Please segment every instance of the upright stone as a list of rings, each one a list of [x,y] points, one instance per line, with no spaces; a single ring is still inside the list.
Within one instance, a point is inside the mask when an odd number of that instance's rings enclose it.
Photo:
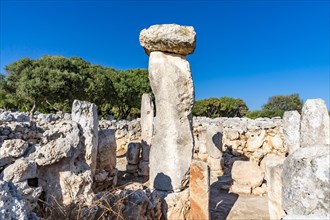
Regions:
[[[200,161],[194,160],[191,165],[190,172],[190,204],[191,208],[190,219],[210,219],[209,210],[209,202],[210,180],[210,172],[207,163]]]
[[[303,148],[300,148],[286,158],[284,162],[282,174],[282,202],[283,208],[288,215],[316,215],[321,216],[325,219],[329,219],[330,187],[330,176],[329,172],[330,160],[330,150],[329,146],[324,146],[320,145],[318,146],[311,146]]]
[[[291,154],[300,147],[300,114],[296,111],[285,111],[283,117],[283,130],[285,138],[285,144],[288,150],[288,153]]]
[[[152,98],[150,94],[144,94],[142,95],[141,108],[141,129],[142,149],[142,160],[147,161],[149,161],[149,154],[152,136],[153,134],[153,130],[154,110],[154,106],[152,100]]]
[[[97,162],[98,144],[98,123],[97,108],[95,104],[85,101],[74,100],[72,107],[72,120],[76,122],[80,125],[83,132],[84,139],[85,153],[85,158],[86,162],[91,168],[92,174],[94,174],[96,167]]]
[[[272,155],[267,158],[267,160],[265,166],[266,171],[265,174],[265,178],[267,182],[267,188],[269,213],[270,219],[281,219],[285,214],[285,213],[282,207],[282,181],[281,177],[283,168],[283,165],[285,158],[277,155]]]
[[[302,110],[301,121],[301,131],[300,140],[301,147],[308,147],[316,145],[325,145],[323,144],[330,145],[330,121],[328,112],[324,100],[320,99],[308,99],[305,103]]]
[[[155,96],[156,106],[156,115],[154,125],[155,132],[151,142],[150,157],[150,187],[155,189],[167,191],[180,191],[187,185],[189,177],[189,170],[192,158],[193,148],[192,119],[191,111],[194,101],[194,88],[189,63],[183,55],[173,54],[176,53],[187,55],[194,50],[187,50],[191,44],[193,49],[195,45],[195,33],[193,27],[187,27],[175,25],[160,25],[158,26],[153,26],[149,29],[141,31],[140,38],[140,42],[147,52],[150,51],[149,66],[149,77],[152,90]],[[159,52],[160,51],[172,52],[171,53]]]

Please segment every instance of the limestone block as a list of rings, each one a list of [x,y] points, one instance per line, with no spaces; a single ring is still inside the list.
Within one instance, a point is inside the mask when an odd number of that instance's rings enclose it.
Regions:
[[[206,145],[207,151],[210,157],[212,157],[216,159],[221,158],[222,154],[222,150],[221,152],[222,146],[222,134],[220,128],[217,126],[212,125],[208,125],[206,129]]]
[[[163,199],[162,211],[166,217],[165,219],[185,220],[190,219],[190,205],[189,198],[190,192],[189,188],[186,189],[180,192],[172,193],[157,191]]]
[[[268,199],[269,215],[271,219],[281,219],[285,214],[285,213],[282,206],[282,181],[281,177],[283,168],[283,163],[285,158],[281,159],[276,159],[276,157],[272,157],[274,158],[269,158],[266,162],[266,177],[268,189],[267,194],[268,192]]]
[[[16,188],[12,183],[1,180],[0,181],[0,218],[3,219],[21,219],[23,220],[28,219],[29,215],[28,211],[26,209],[24,201],[22,197],[18,192]]]
[[[149,161],[145,161],[141,160],[139,163],[138,168],[138,175],[143,176],[149,176]]]
[[[231,173],[232,173],[232,179],[237,183],[242,185],[246,185],[252,188],[253,189],[261,185],[263,181],[264,177],[264,173],[261,169],[256,163],[249,161],[235,161],[233,165]]]
[[[234,182],[232,186],[231,186],[229,191],[230,193],[243,194],[251,194],[251,186],[247,185],[239,184],[241,183]]]
[[[324,100],[320,99],[308,99],[305,103],[302,110],[301,119],[301,129],[300,140],[301,147],[308,147],[316,145],[321,145],[330,144],[330,121],[328,111],[325,104]]]
[[[154,110],[154,106],[152,100],[152,98],[150,94],[144,94],[142,95],[141,106],[141,136],[142,142],[141,140],[142,146],[142,160],[147,161],[149,161],[150,148],[153,131]]]
[[[288,150],[288,153],[291,154],[300,147],[300,114],[296,111],[285,111],[283,117],[283,130],[285,138],[285,144]]]
[[[190,172],[190,207],[191,205],[190,218],[193,219],[210,219],[209,208],[209,202],[210,180],[210,172],[207,163],[200,161],[194,160],[191,165]]]
[[[264,130],[258,130],[254,131],[249,131],[247,134],[248,138],[247,143],[247,150],[251,152],[253,152],[255,151],[263,145],[264,140],[266,133],[266,131]]]
[[[132,165],[136,165],[138,164],[140,159],[141,143],[136,142],[132,142],[128,144],[127,154],[126,152],[126,154],[127,162]]]
[[[265,183],[264,182],[261,186],[256,188],[252,190],[252,194],[256,195],[261,196],[267,193],[267,187]]]
[[[193,53],[196,45],[196,34],[192,26],[182,26],[175,24],[164,24],[162,25],[153,25],[147,29],[143,29],[140,34],[140,38],[139,38],[141,46],[143,47],[148,55],[154,51],[160,51],[173,53],[177,54],[186,55]]]
[[[324,146],[318,145],[316,146],[311,146],[300,148],[290,155],[287,158],[284,162],[282,176],[282,181],[283,185],[282,190],[282,202],[283,208],[288,215],[309,215],[314,214],[323,216],[329,214],[329,200],[330,190],[329,171],[330,161],[329,146]]]
[[[72,120],[76,122],[81,126],[83,133],[84,138],[85,154],[85,158],[87,163],[91,168],[92,173],[94,173],[96,168],[97,159],[98,135],[98,121],[97,108],[95,104],[88,102],[84,101],[74,100],[72,107]]]
[[[136,164],[137,165],[131,164],[127,164],[126,167],[126,171],[129,173],[137,173],[138,171],[138,165]]]
[[[8,157],[12,157],[17,158],[23,156],[27,150],[29,146],[29,144],[23,140],[21,139],[11,139],[9,140],[5,140],[0,148],[0,158]]]
[[[150,187],[156,189],[170,191],[178,191],[183,189],[188,181],[190,164],[192,159],[193,151],[192,118],[191,110],[194,102],[194,90],[192,78],[188,61],[183,56],[171,54],[167,54],[162,52],[151,52],[149,60],[149,77],[152,89],[155,96],[156,106],[156,115],[154,123],[155,134],[152,139],[152,146],[150,152]]]
[[[3,172],[3,180],[8,181],[15,182],[19,182],[27,180],[33,178],[37,177],[37,167],[36,163],[27,159],[22,159],[17,160],[12,164],[7,167],[6,168]]]
[[[97,164],[96,168],[98,169],[102,169],[110,171],[116,167],[116,149],[117,147],[115,137],[115,130],[113,129],[107,129],[103,130],[99,130],[98,135],[98,145],[97,160]]]

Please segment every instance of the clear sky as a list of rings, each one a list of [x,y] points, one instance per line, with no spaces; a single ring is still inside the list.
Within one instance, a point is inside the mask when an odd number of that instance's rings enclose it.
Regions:
[[[329,109],[330,84],[329,63],[329,0],[320,1],[316,0],[304,1],[293,0],[289,1],[280,0],[276,1],[259,0],[251,1],[139,1],[109,1],[103,0],[77,1],[29,1],[1,0],[0,71],[4,73],[3,67],[22,57],[37,58],[46,55],[78,56],[92,63],[123,69],[142,67],[147,68],[148,58],[139,43],[139,32],[153,24],[172,23],[194,26],[197,36],[197,46],[194,54],[187,57],[190,62],[195,86],[196,99],[227,96],[241,98],[245,101],[251,110],[258,109],[273,95],[285,95],[298,92],[302,99],[321,98],[325,100]]]

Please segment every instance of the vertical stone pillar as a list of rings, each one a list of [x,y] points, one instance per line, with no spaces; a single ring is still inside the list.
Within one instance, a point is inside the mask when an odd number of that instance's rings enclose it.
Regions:
[[[146,53],[150,55],[149,62],[149,77],[152,90],[155,96],[156,108],[156,115],[154,125],[154,135],[151,141],[150,158],[150,187],[154,189],[166,191],[181,191],[187,185],[189,177],[189,170],[192,158],[193,150],[192,117],[191,110],[194,103],[194,88],[189,64],[185,56],[193,52],[195,48],[196,34],[193,27],[170,24],[171,25],[155,25],[141,31],[140,36],[140,42]]]
[[[309,147],[315,145],[330,145],[330,123],[328,111],[324,100],[320,99],[308,99],[305,103],[302,110],[301,119],[301,131],[300,140],[301,147]]]
[[[194,160],[191,165],[190,172],[190,205],[191,209],[190,214],[190,219],[210,219],[209,210],[209,202],[210,180],[210,172],[207,163],[200,161]]]
[[[285,138],[285,144],[288,150],[288,154],[291,154],[300,147],[300,114],[296,111],[285,111],[283,117],[283,130]]]
[[[151,143],[153,132],[154,109],[154,104],[153,106],[152,98],[150,94],[144,94],[142,95],[141,106],[141,128],[142,150],[142,157],[139,163],[139,175],[145,176],[149,176],[149,158]]]
[[[282,207],[282,181],[281,177],[283,168],[283,164],[285,159],[285,157],[277,156],[278,155],[273,155],[267,159],[265,166],[265,178],[267,182],[268,205],[269,209],[269,215],[270,219],[281,219],[285,214],[285,213]]]
[[[83,132],[85,151],[85,157],[86,163],[90,166],[93,176],[96,169],[97,160],[98,146],[98,121],[97,108],[95,104],[88,102],[84,101],[74,100],[72,107],[72,120],[76,122],[80,125]]]

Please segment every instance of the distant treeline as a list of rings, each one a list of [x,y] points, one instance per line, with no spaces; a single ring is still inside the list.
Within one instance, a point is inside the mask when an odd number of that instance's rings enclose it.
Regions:
[[[1,75],[0,80],[0,108],[13,109],[17,109],[23,111],[29,111],[52,112],[59,111],[70,112],[72,103],[74,99],[86,100],[95,103],[98,107],[99,114],[103,116],[109,115],[113,115],[117,118],[137,117],[139,113],[142,93],[151,93],[148,77],[148,73],[146,69],[117,70],[113,68],[105,67],[98,65],[93,65],[83,59],[75,57],[71,58],[67,58],[60,56],[44,56],[39,59],[33,60],[28,58],[24,58],[12,63],[5,67],[6,75]]]
[[[139,117],[140,113],[141,97],[143,93],[151,93],[147,69],[117,70],[113,68],[94,65],[78,57],[68,58],[60,56],[44,56],[39,59],[35,59],[23,58],[5,67],[6,75],[0,74],[0,108],[32,112],[37,111],[45,113],[60,111],[70,112],[72,103],[74,99],[86,100],[95,103],[98,107],[98,112],[100,116],[105,117],[111,115],[118,119],[123,119]],[[251,117],[249,118],[282,116],[284,111],[291,110],[296,110],[300,111],[302,107],[302,101],[297,94],[283,96],[275,96],[270,98],[261,111],[249,111],[247,105],[242,99],[226,97],[205,99],[196,101],[193,110],[194,116],[221,117]]]

